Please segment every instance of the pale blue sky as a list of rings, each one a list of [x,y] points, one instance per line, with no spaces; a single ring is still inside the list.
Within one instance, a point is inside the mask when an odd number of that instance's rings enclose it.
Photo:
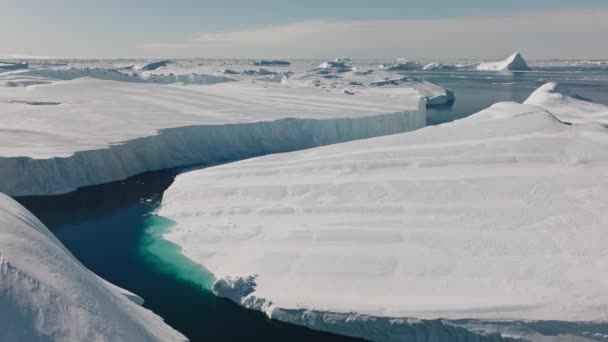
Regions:
[[[468,51],[471,57],[482,57],[503,54],[506,48],[500,44],[479,47],[479,51],[460,50],[456,54],[450,45],[459,41],[450,36],[451,25],[460,25],[461,40],[467,29],[483,31],[494,24],[486,19],[513,20],[526,29],[516,34],[526,36],[524,47],[547,44],[545,40],[534,41],[535,37],[557,25],[572,26],[574,47],[565,49],[563,59],[578,54],[593,57],[608,57],[607,48],[598,48],[601,43],[586,35],[605,28],[600,22],[596,28],[585,20],[587,15],[608,10],[608,0],[419,0],[415,1],[401,0],[308,0],[304,1],[278,0],[146,0],[0,0],[0,54],[17,54],[98,57],[246,57],[277,56],[296,57],[294,47],[288,43],[283,50],[279,42],[258,41],[259,35],[288,37],[291,30],[299,31],[295,36],[311,46],[302,46],[302,54],[310,52],[310,57],[325,57],[349,52],[362,57],[371,57],[375,53],[365,48],[368,39],[374,42],[376,51],[390,57],[403,54],[397,46],[402,42],[387,39],[382,46],[377,44],[379,34],[391,34],[378,28],[385,22],[392,22],[393,28],[408,27],[407,32],[393,32],[404,35],[403,43],[413,48],[428,49],[432,58],[462,57]],[[438,32],[428,37],[438,46],[415,45],[415,40],[406,35],[420,36],[422,32],[414,32],[412,23],[422,22],[421,27],[444,27],[445,31],[440,38]],[[325,30],[325,36],[331,36],[338,23],[347,23],[339,28],[341,35],[335,45],[325,37],[322,44],[314,44],[321,33],[313,31]],[[532,48],[531,54],[538,58],[561,57],[550,55],[556,52],[560,41],[554,41],[556,47],[547,46],[546,53],[540,48]],[[212,49],[205,37],[210,33],[216,34],[213,39],[223,39],[227,33],[233,43]],[[358,42],[351,46],[345,43],[356,38]],[[471,27],[463,27],[463,21],[471,21]],[[523,49],[514,45],[507,50]],[[347,34],[357,30],[356,37]],[[524,24],[516,20],[528,18]],[[367,27],[364,31],[358,30],[362,25]],[[520,39],[513,36],[514,44]],[[318,24],[318,30],[311,28]]]

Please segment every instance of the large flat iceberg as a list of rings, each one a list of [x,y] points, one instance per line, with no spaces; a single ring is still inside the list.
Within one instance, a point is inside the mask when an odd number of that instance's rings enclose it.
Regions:
[[[67,81],[46,80],[51,84],[41,84],[24,87],[0,87],[0,179],[0,191],[12,195],[42,195],[69,192],[79,187],[122,179],[146,171],[229,160],[402,132],[424,127],[426,122],[425,100],[416,93],[405,90],[363,94],[356,96],[330,93],[319,89],[302,88],[266,82],[231,82],[205,86],[163,85],[109,81],[83,77]],[[37,82],[34,77],[26,82]]]
[[[162,319],[150,311],[141,307],[142,299],[103,280],[80,264],[40,221],[15,201],[0,192],[0,341],[122,341],[126,342],[147,341],[186,341],[185,337],[164,323]]]
[[[165,193],[159,214],[177,222],[164,237],[182,247],[183,254],[204,266],[217,277],[213,291],[251,309],[263,311],[271,317],[324,330],[376,340],[428,340],[428,335],[413,333],[417,320],[444,319],[450,327],[465,319],[487,321],[608,321],[607,263],[608,187],[608,130],[592,120],[571,124],[562,121],[561,111],[572,117],[586,118],[585,107],[569,106],[572,100],[564,101],[559,113],[553,113],[537,98],[534,105],[504,102],[464,119],[412,132],[251,159],[181,174]],[[570,333],[566,325],[557,334],[590,332],[589,327]]]

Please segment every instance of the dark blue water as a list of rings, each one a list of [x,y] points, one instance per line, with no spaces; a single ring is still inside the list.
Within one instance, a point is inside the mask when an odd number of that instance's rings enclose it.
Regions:
[[[159,171],[143,174],[124,181],[83,188],[67,195],[18,198],[20,202],[41,219],[66,246],[85,266],[109,281],[138,294],[146,300],[145,306],[163,317],[168,323],[194,341],[345,341],[354,339],[313,331],[305,328],[270,320],[262,313],[246,310],[227,300],[215,297],[205,288],[213,279],[200,266],[181,260],[178,265],[168,263],[159,254],[172,254],[175,262],[179,256],[177,247],[158,241],[156,228],[166,224],[153,215],[164,191],[172,182],[177,171]],[[414,75],[455,90],[456,100],[454,105],[430,108],[428,123],[434,125],[465,117],[500,101],[523,102],[533,90],[546,82],[555,81],[566,84],[577,92],[598,102],[608,104],[608,71],[595,70],[569,71],[548,69],[543,71],[519,73],[445,72],[419,72]]]
[[[176,272],[174,265],[167,265],[162,260],[147,252],[151,237],[144,232],[159,220],[151,215],[157,206],[164,191],[173,181],[176,171],[167,170],[143,174],[123,181],[82,188],[72,193],[56,196],[23,197],[16,199],[35,214],[64,244],[84,265],[105,279],[145,298],[145,306],[164,318],[167,323],[194,341],[356,341],[354,339],[316,331],[268,319],[264,314],[244,309],[228,300],[216,297],[201,285],[201,277],[207,276],[202,269],[185,265]]]
[[[462,118],[482,110],[498,102],[505,101],[524,102],[532,92],[540,86],[548,82],[557,82],[567,86],[575,92],[600,103],[608,104],[608,69],[602,68],[573,69],[569,68],[547,67],[537,71],[510,73],[468,71],[450,72],[443,71],[427,72],[421,71],[407,74],[421,78],[451,89],[455,91],[456,101],[451,105],[429,108],[427,122],[430,126]]]

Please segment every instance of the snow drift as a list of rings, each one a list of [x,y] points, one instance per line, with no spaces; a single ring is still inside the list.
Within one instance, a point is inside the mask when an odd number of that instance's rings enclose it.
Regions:
[[[481,63],[477,66],[477,70],[484,71],[530,71],[531,69],[520,53],[516,52],[504,61],[496,62],[485,63]]]
[[[608,130],[592,121],[568,124],[549,108],[515,103],[500,103],[462,120],[407,133],[263,157],[180,174],[164,195],[159,214],[177,222],[164,237],[182,247],[183,254],[202,265],[218,278],[213,291],[246,307],[264,312],[270,317],[318,329],[375,340],[428,340],[426,335],[407,335],[412,329],[429,327],[440,319],[442,324],[472,328],[504,321],[511,325],[534,330],[550,321],[588,322],[580,325],[563,325],[560,334],[579,336],[608,327],[608,296],[604,271],[607,262],[605,226],[608,221]],[[563,110],[585,119],[584,107],[565,105]],[[496,329],[507,336],[518,329]],[[412,327],[412,319],[423,319],[418,324]]]
[[[38,219],[12,199],[0,192],[0,326],[0,341],[186,341],[185,337],[164,323],[160,317],[140,306],[143,300],[135,295],[106,282],[80,264]]]

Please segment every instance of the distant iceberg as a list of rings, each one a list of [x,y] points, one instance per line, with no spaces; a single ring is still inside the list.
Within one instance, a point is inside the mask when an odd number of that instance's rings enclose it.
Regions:
[[[531,69],[520,53],[516,52],[504,61],[496,62],[485,63],[481,63],[477,66],[477,70],[482,71],[530,71]]]
[[[424,67],[422,65],[416,62],[404,59],[398,59],[396,63],[395,64],[386,66],[387,65],[381,65],[380,64],[379,69],[387,71],[401,71],[416,70],[420,70]]]
[[[426,65],[422,68],[422,69],[426,71],[429,70],[454,70],[458,69],[458,67],[454,65],[450,65],[438,63],[430,63]]]
[[[159,60],[161,61],[156,61],[143,64],[134,66],[133,67],[134,70],[148,71],[155,70],[161,67],[165,67],[171,61],[167,60]]]
[[[78,68],[72,67],[68,69],[34,69],[22,72],[17,75],[22,76],[34,76],[60,80],[72,80],[85,77],[88,77],[97,79],[123,82],[144,83],[169,84],[177,83],[206,85],[234,81],[233,79],[221,76],[191,73],[175,75],[173,74],[147,74],[141,75],[133,72],[128,73],[114,69],[98,68],[99,67],[89,68]]]
[[[142,307],[143,300],[138,296],[105,281],[83,266],[36,217],[12,199],[0,192],[0,327],[0,340],[7,341],[187,341],[186,337],[168,326],[161,317]]]
[[[253,63],[253,65],[258,66],[290,66],[291,64],[290,62],[281,60],[258,60]]]

